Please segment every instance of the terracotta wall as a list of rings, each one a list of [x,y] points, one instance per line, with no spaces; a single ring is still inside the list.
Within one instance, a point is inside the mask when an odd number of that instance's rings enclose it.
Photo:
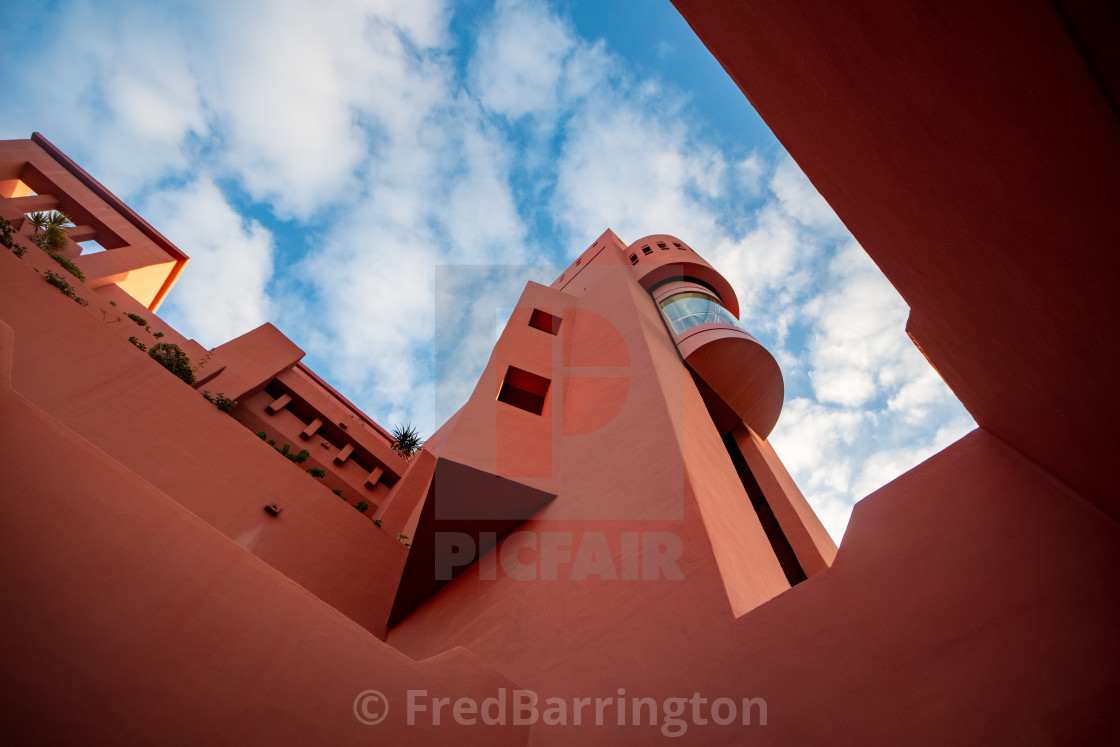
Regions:
[[[405,550],[396,540],[342,501],[303,469],[280,456],[239,423],[210,404],[201,395],[123,339],[87,307],[81,307],[44,282],[25,262],[6,251],[0,254],[0,315],[13,328],[21,344],[15,350],[13,382],[19,393],[211,525],[372,631],[381,629]],[[268,515],[263,507],[274,502],[284,508],[279,518]]]

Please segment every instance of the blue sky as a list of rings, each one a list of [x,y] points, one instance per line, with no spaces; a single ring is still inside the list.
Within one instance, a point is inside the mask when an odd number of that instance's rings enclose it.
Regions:
[[[907,308],[667,1],[410,0],[115,2],[111,0],[16,1],[6,6],[6,42],[0,53],[0,79],[7,94],[0,138],[25,138],[39,130],[188,253],[193,260],[160,314],[184,333],[212,347],[270,320],[308,352],[308,363],[385,426],[411,419],[427,434],[467,395],[495,337],[495,309],[512,305],[526,279],[547,283],[608,226],[627,242],[652,233],[670,233],[687,241],[730,280],[740,295],[743,323],[777,356],[786,380],[786,406],[771,441],[836,540],[841,537],[853,502],[968,432],[974,423],[904,334]]]

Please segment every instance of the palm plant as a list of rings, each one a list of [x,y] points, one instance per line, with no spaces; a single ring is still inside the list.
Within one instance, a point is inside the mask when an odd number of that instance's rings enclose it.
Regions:
[[[407,459],[420,449],[423,443],[418,430],[409,423],[405,425],[399,425],[393,428],[390,434],[393,440],[392,448],[394,452]]]
[[[67,238],[65,229],[72,225],[68,217],[57,211],[52,211],[48,213],[40,212],[33,212],[27,217],[34,229],[31,239],[45,251],[55,251],[62,248],[66,245]]]

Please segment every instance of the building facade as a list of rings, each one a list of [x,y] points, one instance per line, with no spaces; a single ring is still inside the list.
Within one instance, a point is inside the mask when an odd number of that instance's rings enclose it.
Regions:
[[[729,3],[676,0],[676,5],[912,309],[907,331],[978,422],[975,431],[859,502],[835,557],[765,439],[781,386],[766,353],[733,324],[735,297],[680,239],[658,235],[627,245],[607,232],[549,287],[528,285],[467,404],[410,461],[393,463],[383,432],[298,365],[299,351],[267,325],[204,386],[239,397],[240,424],[138,350],[107,316],[124,303],[197,361],[206,355],[150,317],[185,258],[40,140],[3,145],[0,214],[18,224],[27,210],[59,206],[108,251],[70,255],[88,282],[66,282],[85,308],[42,279],[59,264],[32,246],[22,257],[0,250],[0,459],[5,517],[0,553],[5,730],[24,741],[73,741],[94,735],[162,742],[644,743],[672,735],[697,743],[1109,743],[1117,732],[1119,509],[1110,471],[1120,417],[1108,384],[1119,364],[1115,335],[1120,144],[1116,116],[1115,13],[1090,3]],[[267,440],[309,451],[304,465],[280,457]],[[752,375],[723,376],[725,360],[750,361]],[[541,713],[524,717],[531,692]],[[311,459],[331,477],[311,477]]]
[[[181,270],[185,255],[40,135],[31,140],[0,142],[1,210],[11,229],[3,276],[9,425],[65,430],[63,446],[42,435],[18,440],[67,460],[66,488],[43,478],[41,456],[11,468],[5,497],[30,508],[34,495],[51,495],[50,512],[65,498],[82,503],[66,511],[77,521],[40,534],[31,515],[10,544],[12,571],[38,553],[74,553],[87,559],[47,606],[74,624],[114,611],[99,600],[120,598],[129,610],[107,641],[93,635],[92,652],[108,648],[140,683],[158,676],[143,663],[165,605],[208,653],[179,654],[248,673],[296,667],[282,657],[263,662],[223,640],[230,620],[240,620],[238,636],[260,634],[261,617],[289,619],[275,600],[242,606],[244,566],[306,596],[303,603],[332,624],[293,630],[283,646],[302,646],[345,624],[376,657],[395,656],[421,671],[453,654],[472,676],[443,685],[450,696],[500,677],[505,693],[532,692],[563,699],[645,685],[644,700],[673,698],[681,679],[637,682],[615,665],[602,669],[604,650],[617,652],[619,663],[644,660],[643,648],[690,620],[688,637],[717,643],[734,620],[829,567],[837,549],[767,442],[785,393],[774,358],[737,322],[738,300],[732,287],[685,242],[659,234],[626,245],[608,229],[549,286],[526,286],[468,402],[409,459],[393,451],[391,436],[301,362],[303,352],[269,323],[208,352],[167,325],[154,313],[176,279],[167,274],[154,293],[153,268]],[[36,675],[63,678],[70,667],[111,683],[114,667],[83,649],[52,675],[34,670],[35,645],[13,659],[17,682]],[[36,246],[29,211],[61,209],[78,223],[56,257]],[[207,537],[197,543],[166,529],[176,556],[136,534],[177,519]],[[659,734],[664,713],[614,718],[613,733]],[[69,735],[114,728],[92,713],[54,726]],[[188,376],[153,359],[156,347],[173,345],[191,362]],[[167,735],[184,713],[156,706],[148,735]],[[164,605],[131,572],[152,565],[161,569]],[[58,587],[61,578],[47,567],[24,576],[22,589]],[[352,717],[314,729],[335,736],[363,725]],[[11,587],[13,604],[30,614],[46,612]],[[134,693],[113,702],[121,714],[152,707],[129,701]],[[382,729],[425,740],[399,721]],[[205,592],[183,588],[198,574],[208,578]],[[213,672],[182,688],[209,690]],[[556,717],[574,729],[585,717],[572,712]],[[521,740],[523,730],[507,722],[503,739]],[[244,710],[234,699],[216,723]],[[220,545],[223,569],[202,570],[212,561]],[[264,726],[245,716],[249,734]],[[668,644],[663,658],[686,653]],[[408,678],[381,682],[397,690]],[[565,742],[564,729],[543,736]]]

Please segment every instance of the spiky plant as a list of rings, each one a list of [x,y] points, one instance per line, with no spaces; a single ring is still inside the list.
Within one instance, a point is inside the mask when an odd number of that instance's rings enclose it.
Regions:
[[[34,229],[31,239],[45,251],[56,251],[66,245],[67,238],[65,229],[72,225],[68,217],[57,211],[52,211],[48,213],[40,212],[32,212],[28,217],[30,222]]]
[[[408,458],[421,448],[423,441],[418,430],[410,424],[400,425],[394,427],[390,434],[393,440],[392,450],[403,457]]]

